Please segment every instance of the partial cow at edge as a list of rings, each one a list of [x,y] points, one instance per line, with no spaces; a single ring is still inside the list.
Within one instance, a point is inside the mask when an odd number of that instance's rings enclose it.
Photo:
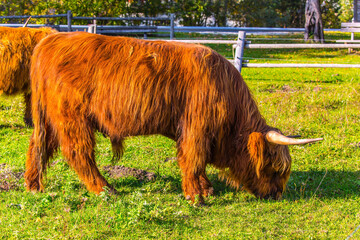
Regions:
[[[48,35],[57,32],[50,28],[45,28],[35,29],[24,27],[20,28],[0,27],[0,94],[11,95],[24,94],[25,112],[24,120],[26,125],[32,126],[31,110],[31,106],[30,102],[31,98],[30,79],[30,61],[33,50],[39,41]]]
[[[122,150],[122,142],[127,136],[161,134],[177,142],[178,162],[182,172],[182,186],[185,197],[194,201],[197,194],[202,202],[203,197],[213,193],[213,189],[205,171],[208,164],[223,170],[228,183],[237,188],[241,186],[258,197],[280,199],[290,175],[291,159],[287,145],[314,142],[322,139],[308,139],[298,140],[286,137],[277,129],[267,125],[260,113],[249,89],[239,73],[231,63],[219,54],[209,48],[199,45],[159,41],[148,41],[123,37],[111,37],[79,32],[54,34],[44,39],[35,49],[31,64],[32,96],[32,107],[34,122],[34,129],[27,156],[25,177],[28,191],[41,191],[45,188],[42,183],[44,173],[51,157],[59,147],[67,160],[91,192],[100,193],[104,187],[109,185],[97,168],[94,155],[95,138],[94,131],[98,129],[110,137],[111,141],[117,143],[118,149]]]

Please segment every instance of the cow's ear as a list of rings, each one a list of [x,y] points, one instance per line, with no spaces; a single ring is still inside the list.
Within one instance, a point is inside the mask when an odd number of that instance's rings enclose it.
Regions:
[[[249,152],[250,158],[255,167],[257,176],[260,177],[260,171],[264,166],[264,158],[265,140],[263,134],[262,134],[258,132],[254,132],[249,135],[249,137],[247,147]]]

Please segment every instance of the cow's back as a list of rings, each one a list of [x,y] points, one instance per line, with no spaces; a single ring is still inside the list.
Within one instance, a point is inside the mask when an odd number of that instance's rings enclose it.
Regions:
[[[47,28],[34,29],[28,28],[20,28],[0,27],[0,57],[1,61],[0,66],[0,92],[3,92],[8,95],[20,92],[26,92],[30,91],[29,72],[31,55],[36,45],[41,39],[50,34],[57,31]]]
[[[102,130],[110,135],[122,136],[160,133],[174,138],[185,124],[198,124],[197,128],[201,128],[211,132],[227,131],[231,130],[229,125],[235,121],[240,97],[250,97],[247,87],[245,92],[241,92],[247,96],[239,96],[239,90],[244,83],[236,69],[225,59],[215,52],[206,47],[198,45],[159,41],[147,41],[123,37],[110,37],[85,33],[59,33],[48,37],[41,42],[34,53],[32,70],[33,88],[45,104],[52,104],[51,108],[55,112],[65,112],[75,108],[78,114],[89,116]]]

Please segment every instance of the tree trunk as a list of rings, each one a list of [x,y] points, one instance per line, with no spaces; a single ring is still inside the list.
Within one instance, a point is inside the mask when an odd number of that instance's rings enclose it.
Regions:
[[[224,6],[222,14],[222,26],[227,26],[227,18],[228,4],[228,0],[225,0],[224,2]]]
[[[308,40],[310,35],[314,35],[314,41],[324,43],[324,38],[323,25],[322,21],[320,5],[319,0],[308,0],[306,1],[305,12],[305,31],[304,38],[306,42]]]

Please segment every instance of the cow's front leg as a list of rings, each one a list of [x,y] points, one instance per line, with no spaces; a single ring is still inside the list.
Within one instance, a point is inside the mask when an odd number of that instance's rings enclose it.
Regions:
[[[111,187],[100,173],[95,161],[94,149],[95,145],[94,133],[90,123],[87,122],[86,118],[74,115],[76,117],[63,119],[64,124],[58,129],[61,145],[61,149],[64,156],[68,161],[69,165],[74,169],[80,178],[85,184],[88,190],[98,194],[103,191],[105,186],[110,188],[112,191]]]
[[[206,141],[209,141],[204,137],[193,137],[191,138],[182,138],[182,141],[178,143],[178,162],[182,172],[182,186],[185,198],[193,201],[194,202],[197,197],[200,203],[204,203],[203,196],[208,196],[210,192],[211,183],[207,178],[205,174],[205,170],[207,162],[208,157],[208,153],[205,151]]]
[[[202,191],[202,195],[205,197],[212,196],[214,194],[214,190],[212,185],[209,179],[207,178],[205,170],[200,176],[199,178],[200,184]]]
[[[202,194],[202,189],[200,183],[199,174],[193,171],[193,166],[189,166],[186,162],[187,161],[183,161],[179,160],[179,165],[182,171],[182,187],[184,195],[187,200],[192,200],[190,201],[195,202],[195,199],[198,198],[199,203],[203,203],[204,202]]]

